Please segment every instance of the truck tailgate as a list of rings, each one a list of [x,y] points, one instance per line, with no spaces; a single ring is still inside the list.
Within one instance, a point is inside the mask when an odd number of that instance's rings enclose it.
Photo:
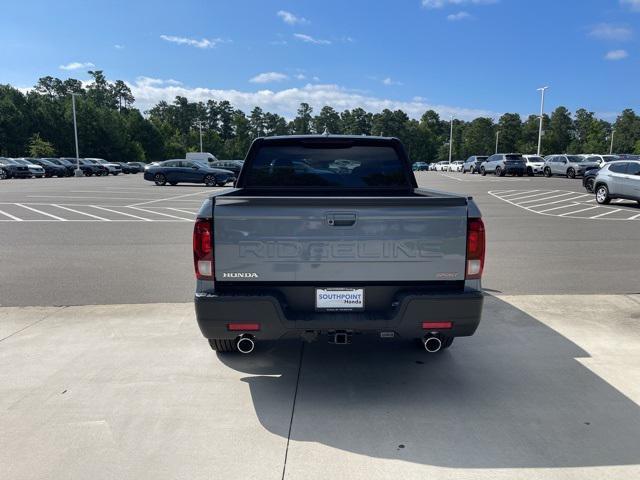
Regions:
[[[247,284],[252,282],[320,283],[325,282],[393,282],[464,281],[465,267],[467,216],[467,202],[465,197],[429,197],[416,195],[411,197],[216,197],[214,208],[215,277],[217,281]]]

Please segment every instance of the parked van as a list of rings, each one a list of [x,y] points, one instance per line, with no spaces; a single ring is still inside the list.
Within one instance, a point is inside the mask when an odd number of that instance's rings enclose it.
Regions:
[[[207,163],[219,160],[213,154],[206,152],[189,152],[185,155],[187,160],[207,162]]]

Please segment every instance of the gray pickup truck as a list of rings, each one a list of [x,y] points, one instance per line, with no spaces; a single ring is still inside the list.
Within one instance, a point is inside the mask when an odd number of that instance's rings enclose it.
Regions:
[[[485,232],[479,209],[470,197],[419,188],[401,142],[394,138],[321,135],[259,138],[252,143],[235,187],[212,195],[201,207],[193,232],[194,261],[197,280],[195,306],[198,325],[214,351],[250,353],[258,342],[294,336],[310,341],[323,337],[336,344],[349,344],[355,335],[369,333],[384,338],[417,338],[424,349],[433,353],[450,346],[455,336],[472,336],[480,322],[483,300],[481,285],[485,248]]]

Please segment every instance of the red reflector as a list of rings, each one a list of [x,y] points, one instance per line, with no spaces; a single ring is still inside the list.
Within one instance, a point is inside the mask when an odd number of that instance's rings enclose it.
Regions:
[[[198,218],[195,224],[193,234],[193,248],[195,272],[198,279],[213,279],[213,250],[212,223],[211,219]]]
[[[422,325],[422,329],[428,330],[437,329],[451,329],[452,327],[452,322],[423,322]]]
[[[485,230],[483,222],[479,217],[475,219],[468,219],[467,238],[467,248],[466,279],[480,279],[484,268],[485,250]]]
[[[227,325],[227,327],[229,331],[256,331],[260,330],[260,324],[258,323],[231,323]]]

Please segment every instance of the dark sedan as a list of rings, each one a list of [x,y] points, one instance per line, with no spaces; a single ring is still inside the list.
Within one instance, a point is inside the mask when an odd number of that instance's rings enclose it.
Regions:
[[[66,168],[49,161],[50,160],[39,158],[29,158],[28,160],[37,165],[41,166],[45,171],[45,177],[51,177],[56,176],[61,178],[68,176],[68,172]]]
[[[144,171],[147,164],[146,164],[142,162],[127,162],[127,165],[132,168],[136,170],[134,173],[143,172]]]
[[[13,159],[5,158],[0,157],[0,178],[31,178],[32,175],[28,167],[20,164]]]
[[[108,174],[108,170],[104,166],[94,164],[83,159],[79,159],[79,166],[82,171],[84,175],[89,177],[94,175],[99,176]],[[63,160],[71,162],[75,167],[76,163],[76,158],[68,157],[63,157],[59,160]]]
[[[46,160],[54,164],[65,168],[67,176],[73,176],[75,171],[75,158],[73,163],[67,160],[58,158],[44,158],[41,160]]]
[[[242,162],[235,160],[218,160],[220,161],[209,162],[209,166],[213,168],[228,170],[234,173],[237,178],[242,168]]]
[[[125,162],[111,162],[121,166],[123,175],[124,174],[134,174],[139,172],[138,168],[129,164]]]
[[[223,186],[230,182],[234,182],[236,178],[232,171],[214,168],[202,162],[180,159],[163,161],[156,165],[151,165],[144,171],[144,180],[152,181],[157,185],[162,186],[167,184],[176,185],[179,183],[203,183],[207,186]]]

